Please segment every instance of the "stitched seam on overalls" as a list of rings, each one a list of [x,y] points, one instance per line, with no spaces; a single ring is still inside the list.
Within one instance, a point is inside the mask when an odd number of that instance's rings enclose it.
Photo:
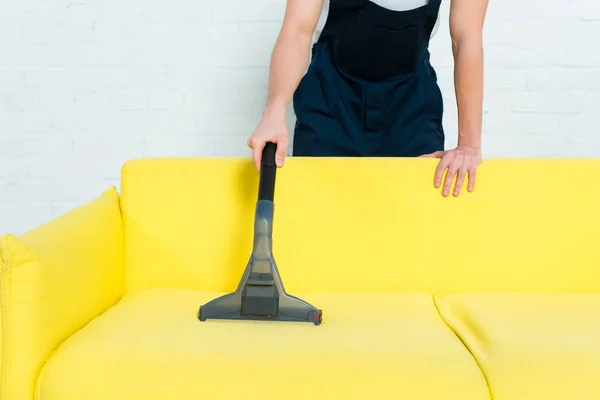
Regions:
[[[366,23],[375,28],[379,30],[391,33],[396,33],[400,34],[405,33],[413,29],[417,29],[421,27],[421,24],[413,24],[398,30],[390,29],[380,26],[374,24],[363,16],[359,12],[353,11],[354,14]],[[423,16],[426,16],[426,11],[420,11],[418,15],[415,19],[423,18]]]
[[[2,361],[0,375],[0,398],[8,400],[10,396],[9,373],[10,375],[10,355],[9,336],[10,306],[9,302],[10,296],[9,289],[10,291],[9,277],[11,269],[12,259],[9,249],[4,245],[0,239],[0,308],[2,311],[2,321],[0,321],[2,332]]]

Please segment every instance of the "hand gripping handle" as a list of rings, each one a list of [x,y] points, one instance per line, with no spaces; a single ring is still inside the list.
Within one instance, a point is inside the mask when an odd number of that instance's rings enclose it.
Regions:
[[[274,201],[274,194],[276,173],[277,167],[275,161],[275,156],[277,148],[277,144],[271,142],[267,142],[263,150],[261,161],[260,174],[259,188],[258,201],[263,200]]]

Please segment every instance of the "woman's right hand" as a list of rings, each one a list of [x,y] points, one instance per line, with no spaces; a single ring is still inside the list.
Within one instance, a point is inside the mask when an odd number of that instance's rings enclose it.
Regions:
[[[257,171],[260,171],[261,160],[264,147],[267,142],[277,143],[276,158],[275,158],[277,167],[282,167],[283,165],[289,140],[288,130],[285,121],[285,113],[280,113],[275,115],[271,115],[265,114],[256,128],[254,132],[247,142],[248,147],[252,149],[252,159]]]

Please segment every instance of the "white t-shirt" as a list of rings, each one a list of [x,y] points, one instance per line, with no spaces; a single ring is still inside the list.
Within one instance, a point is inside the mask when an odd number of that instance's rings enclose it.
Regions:
[[[428,0],[371,0],[372,2],[390,10],[403,11],[420,7],[428,4]],[[314,40],[318,39],[327,19],[329,8],[329,0],[325,0],[321,15],[316,27],[314,35]],[[433,36],[437,30],[439,23],[439,18],[438,18],[432,32],[431,36]]]

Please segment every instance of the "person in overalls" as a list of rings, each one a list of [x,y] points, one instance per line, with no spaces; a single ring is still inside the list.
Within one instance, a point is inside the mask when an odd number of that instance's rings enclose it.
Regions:
[[[288,0],[283,23],[271,59],[269,88],[267,104],[260,122],[247,143],[252,150],[254,163],[258,169],[265,142],[275,142],[277,146],[276,165],[282,168],[289,141],[285,118],[287,106],[292,100],[296,119],[291,156],[402,157],[435,157],[440,159],[434,175],[434,186],[442,189],[442,195],[448,196],[455,178],[453,195],[458,196],[468,175],[468,191],[474,190],[476,169],[482,161],[481,152],[483,66],[482,33],[488,0],[450,0],[450,31],[454,61],[454,77],[458,114],[458,145],[454,149],[444,150],[445,135],[442,123],[444,106],[435,71],[430,62],[429,42],[437,22],[441,0],[328,0]],[[311,46],[314,34],[318,31],[318,40]],[[320,21],[325,23],[316,30]]]

